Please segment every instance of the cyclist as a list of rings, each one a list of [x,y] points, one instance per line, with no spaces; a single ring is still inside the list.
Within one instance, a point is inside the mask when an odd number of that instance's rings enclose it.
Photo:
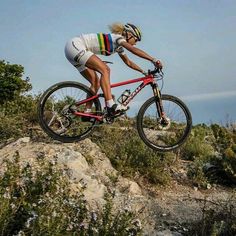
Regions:
[[[109,114],[114,114],[125,111],[129,108],[120,104],[116,104],[112,97],[110,85],[110,68],[96,55],[104,55],[108,56],[117,52],[120,57],[127,66],[144,74],[147,74],[141,68],[129,59],[125,53],[124,48],[130,52],[153,63],[158,68],[162,69],[162,64],[161,62],[140,49],[134,47],[139,40],[140,42],[142,37],[140,29],[132,24],[128,23],[124,25],[120,23],[115,23],[109,26],[111,33],[83,34],[80,36],[72,38],[66,43],[65,52],[66,57],[72,65],[76,67],[83,77],[89,81],[91,85],[90,89],[96,94],[101,85],[104,94],[107,110]],[[92,104],[87,103],[85,112],[90,113]],[[100,80],[96,72],[100,73]]]

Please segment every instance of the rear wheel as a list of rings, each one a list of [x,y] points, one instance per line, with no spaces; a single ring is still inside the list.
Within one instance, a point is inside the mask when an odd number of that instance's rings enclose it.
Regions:
[[[137,118],[137,129],[139,134],[141,138],[148,146],[157,151],[162,151],[162,152],[175,150],[181,146],[185,142],[187,138],[190,133],[192,125],[192,121],[191,114],[187,107],[181,100],[176,97],[169,95],[163,95],[161,97],[165,114],[165,119],[161,118],[158,114],[156,102],[156,98],[152,97],[145,102],[140,109]]]
[[[58,83],[52,86],[42,95],[38,104],[38,116],[40,125],[43,130],[52,138],[59,141],[64,142],[70,142],[79,141],[85,138],[90,135],[97,121],[95,120],[83,121],[81,117],[72,113],[77,112],[84,112],[85,108],[85,104],[78,106],[77,107],[76,103],[89,97],[94,95],[87,86],[73,81],[64,82]],[[94,115],[98,115],[101,111],[101,107],[99,99],[94,99],[92,102],[92,111]]]

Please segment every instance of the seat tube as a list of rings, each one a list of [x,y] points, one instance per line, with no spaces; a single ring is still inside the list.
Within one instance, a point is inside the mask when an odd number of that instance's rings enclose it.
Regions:
[[[164,110],[161,98],[161,93],[157,85],[155,84],[156,83],[152,84],[153,93],[156,99],[155,101],[159,117],[163,117],[164,115]]]

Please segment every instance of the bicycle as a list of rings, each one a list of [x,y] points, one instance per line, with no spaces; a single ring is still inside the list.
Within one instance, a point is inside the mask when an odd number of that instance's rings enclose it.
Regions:
[[[87,86],[78,82],[70,81],[65,81],[53,85],[44,92],[40,98],[38,106],[38,115],[41,128],[53,139],[63,142],[72,142],[79,141],[86,138],[91,134],[95,127],[106,123],[111,124],[119,116],[123,115],[123,113],[111,116],[101,105],[100,98],[104,97],[103,93],[98,94],[94,94]],[[178,98],[172,95],[162,94],[158,84],[164,77],[164,73],[156,68],[153,71],[149,70],[146,76],[117,83],[111,84],[111,88],[119,87],[130,84],[139,83],[139,85],[127,98],[123,105],[127,106],[130,102],[142,89],[148,85],[152,88],[153,94],[141,107],[138,112],[137,119],[137,130],[140,137],[146,145],[154,150],[163,152],[178,149],[186,140],[191,131],[192,123],[191,114],[187,106]],[[91,113],[85,113],[84,111],[87,103],[93,104]]]

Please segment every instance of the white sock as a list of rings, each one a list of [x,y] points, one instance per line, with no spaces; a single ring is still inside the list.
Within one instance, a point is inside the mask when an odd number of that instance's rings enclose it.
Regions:
[[[115,103],[113,99],[109,99],[111,100],[106,101],[106,106],[110,108],[115,104]]]
[[[91,113],[92,110],[89,108],[85,108],[87,109],[83,112],[86,113]]]

